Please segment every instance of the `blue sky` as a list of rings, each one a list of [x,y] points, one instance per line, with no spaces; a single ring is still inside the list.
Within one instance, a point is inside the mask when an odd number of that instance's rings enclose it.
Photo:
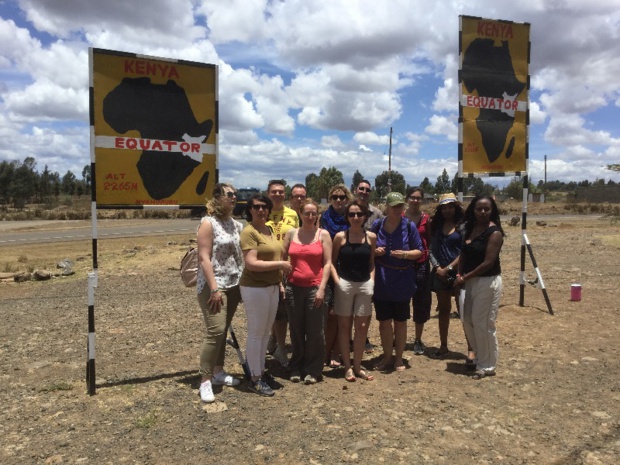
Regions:
[[[241,186],[263,187],[269,178],[282,177],[295,184],[311,172],[318,173],[323,166],[335,166],[342,171],[348,184],[356,168],[371,181],[387,167],[389,129],[393,127],[392,168],[402,173],[409,184],[418,184],[425,176],[435,181],[445,167],[452,177],[457,170],[458,54],[458,22],[460,14],[531,23],[530,177],[535,181],[543,177],[543,156],[548,155],[548,179],[575,180],[604,178],[620,181],[620,174],[607,171],[604,165],[620,161],[620,0],[495,2],[491,1],[449,1],[394,0],[390,1],[264,0],[153,0],[143,10],[124,0],[0,0],[0,160],[20,160],[33,155],[41,172],[45,165],[62,175],[69,169],[79,176],[90,160],[88,116],[88,46],[211,63],[220,65],[220,179]],[[489,183],[500,183],[499,178],[485,178]]]

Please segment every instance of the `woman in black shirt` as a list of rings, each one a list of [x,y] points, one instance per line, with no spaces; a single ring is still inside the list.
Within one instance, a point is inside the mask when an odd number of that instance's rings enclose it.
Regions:
[[[463,316],[463,324],[468,341],[471,345],[476,356],[476,368],[474,380],[495,375],[498,353],[498,346],[496,334],[496,321],[502,289],[501,269],[499,256],[505,235],[501,226],[498,208],[493,198],[486,196],[476,196],[465,211],[465,224],[464,241],[458,265],[459,272],[454,286],[463,286],[464,295]]]
[[[350,229],[338,233],[334,238],[332,254],[332,274],[335,284],[335,312],[338,317],[338,339],[345,369],[345,379],[351,383],[358,378],[370,381],[375,378],[362,369],[361,363],[365,347],[365,343],[372,312],[372,298],[374,290],[374,278],[375,274],[374,261],[377,237],[373,232],[365,231],[363,227],[368,214],[367,208],[356,200],[346,206],[345,217]],[[355,328],[353,343],[353,366],[351,366],[349,343],[352,327]]]

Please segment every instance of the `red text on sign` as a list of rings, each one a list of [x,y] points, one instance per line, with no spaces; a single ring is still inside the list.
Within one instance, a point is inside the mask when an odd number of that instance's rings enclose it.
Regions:
[[[201,153],[201,148],[199,143],[180,142],[174,141],[161,140],[141,139],[116,137],[114,143],[114,147],[117,149],[142,150],[175,152],[194,153]]]
[[[124,65],[124,70],[126,74],[153,76],[165,77],[169,79],[174,77],[179,78],[179,74],[174,65],[170,65],[161,63],[156,63],[144,60],[126,59]]]
[[[138,191],[138,182],[117,182],[113,181],[111,182],[107,181],[103,183],[104,191]]]
[[[468,95],[467,98],[467,106],[470,107],[490,109],[517,111],[518,107],[518,100],[506,100],[501,98],[487,97],[483,97]]]
[[[512,24],[508,23],[495,22],[487,21],[478,21],[477,28],[477,34],[480,36],[503,39],[512,39],[515,37],[513,35]]]

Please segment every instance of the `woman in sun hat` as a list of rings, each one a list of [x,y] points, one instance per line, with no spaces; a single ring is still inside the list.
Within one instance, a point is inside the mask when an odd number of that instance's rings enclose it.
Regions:
[[[375,277],[374,302],[377,319],[380,325],[380,334],[383,351],[383,358],[376,368],[380,371],[386,371],[393,368],[398,371],[404,370],[405,366],[402,358],[407,338],[407,320],[411,318],[410,302],[415,291],[416,263],[423,253],[424,247],[415,225],[402,215],[405,207],[405,199],[400,192],[390,192],[386,199],[386,216],[374,222],[370,230],[377,235],[377,246],[375,256]],[[395,356],[393,361],[393,353],[395,349]]]
[[[453,286],[456,275],[462,241],[461,237],[460,226],[464,219],[464,210],[453,193],[445,193],[440,196],[439,202],[431,222],[430,233],[431,233],[430,262],[432,267],[431,274],[431,288],[437,297],[437,307],[439,314],[439,325],[440,347],[432,356],[439,357],[449,354],[448,343],[448,333],[450,321],[452,295],[457,295]]]

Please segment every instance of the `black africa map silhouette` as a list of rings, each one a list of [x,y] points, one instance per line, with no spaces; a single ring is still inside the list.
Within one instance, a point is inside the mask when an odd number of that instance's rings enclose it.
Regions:
[[[505,98],[505,94],[515,96],[521,93],[526,84],[517,79],[513,66],[507,41],[502,41],[501,47],[494,46],[494,39],[474,39],[464,53],[462,68],[462,81],[469,93],[477,90],[479,96],[498,98]],[[476,125],[481,135],[483,145],[488,159],[491,163],[498,159],[506,146],[505,155],[507,159],[511,157],[515,142],[514,136],[506,145],[508,133],[514,124],[514,117],[498,109],[480,108],[479,115],[476,120]],[[493,70],[492,74],[488,70]]]
[[[213,121],[209,119],[202,122],[196,120],[184,89],[171,79],[165,84],[153,84],[149,78],[124,78],[121,83],[103,99],[103,118],[118,134],[123,134],[130,130],[137,130],[142,138],[180,141],[185,134],[194,137],[204,137],[203,141],[207,140],[213,127]],[[192,172],[201,163],[179,152],[164,152],[144,150],[140,156],[137,165],[138,171],[147,192],[156,201],[172,196],[185,181]],[[204,195],[209,177],[207,170],[201,177],[196,186],[196,194]]]

